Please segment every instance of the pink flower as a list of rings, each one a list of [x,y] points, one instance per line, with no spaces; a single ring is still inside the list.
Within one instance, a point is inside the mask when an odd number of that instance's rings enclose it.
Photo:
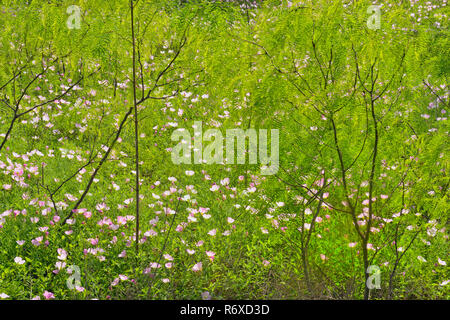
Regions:
[[[197,272],[202,271],[202,262],[200,262],[196,263],[192,268],[192,271]]]
[[[122,225],[126,224],[127,220],[126,217],[118,216],[117,219],[117,223],[120,225]]]
[[[30,220],[31,222],[37,224],[35,223],[39,222],[40,219],[37,217],[31,217]]]
[[[87,240],[92,244],[90,245],[94,245],[94,246],[98,244],[99,243],[99,239],[97,238],[93,239],[91,238]]]
[[[97,204],[95,208],[99,211],[102,212],[106,210],[107,210],[111,209],[105,204],[107,203],[102,202],[104,203],[101,203]]]
[[[52,292],[44,291],[43,296],[44,296],[46,300],[54,299],[55,297],[53,293]]]
[[[211,261],[213,261],[215,257],[215,252],[211,251],[206,251],[207,256],[209,257]]]
[[[201,295],[203,300],[211,300],[211,296],[209,292],[207,291],[204,292],[203,291]]]
[[[172,256],[168,254],[165,254],[163,255],[164,259],[165,259],[169,261],[173,261],[174,260]]]
[[[211,209],[207,208],[200,207],[199,210],[200,213],[203,214],[207,213],[207,212]]]
[[[119,283],[120,279],[119,278],[115,278],[111,284],[111,286],[115,286]]]
[[[205,243],[201,240],[197,242],[196,245],[198,247],[199,247],[201,246]]]
[[[19,177],[23,175],[23,171],[24,172],[22,168],[18,167],[20,168],[15,168],[14,173],[14,175]]]
[[[90,218],[92,215],[92,213],[88,211],[84,212],[83,214],[86,218]]]
[[[42,235],[41,237],[38,237],[34,239],[31,241],[33,245],[38,246],[40,245],[43,239]]]
[[[65,195],[69,201],[76,201],[77,199],[77,198],[70,194],[65,194]],[[45,204],[45,201],[43,205],[41,205],[41,200],[39,203],[40,206],[46,205]]]

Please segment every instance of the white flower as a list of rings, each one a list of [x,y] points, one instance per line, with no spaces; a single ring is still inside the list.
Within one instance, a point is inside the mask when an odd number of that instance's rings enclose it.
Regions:
[[[25,263],[25,259],[24,261],[21,257],[15,257],[14,261],[16,264],[20,264],[21,265]]]
[[[5,294],[6,293],[1,293],[0,295],[0,299],[5,299],[9,298],[9,295]]]
[[[443,266],[446,266],[446,262],[442,260],[438,257],[438,263]]]
[[[426,259],[421,256],[417,256],[417,259],[423,262],[427,262]]]
[[[58,261],[55,263],[55,267],[59,270],[61,270],[65,268],[66,264],[65,262]]]
[[[63,249],[59,248],[57,249],[58,255],[57,259],[58,258],[60,260],[66,260],[67,256],[67,252]]]

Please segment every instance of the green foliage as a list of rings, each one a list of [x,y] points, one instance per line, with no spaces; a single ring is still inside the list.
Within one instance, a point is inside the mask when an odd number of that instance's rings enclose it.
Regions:
[[[295,1],[268,0],[260,3],[224,1],[135,1],[134,13],[141,197],[139,253],[135,251],[135,147],[133,123],[133,55],[130,2],[117,0],[41,1],[0,1],[0,62],[0,284],[0,291],[13,299],[43,298],[46,290],[59,299],[200,299],[206,290],[215,299],[448,299],[448,188],[449,182],[448,105],[448,9],[439,1],[392,1],[381,6],[381,29],[371,31],[367,26],[369,1]],[[278,129],[280,164],[276,175],[261,176],[260,164],[172,164],[172,132],[179,127],[192,132],[195,121],[203,121],[203,130],[218,128],[225,134],[226,129]],[[380,266],[381,289],[366,290],[366,266]],[[69,289],[66,283],[71,265],[80,267],[82,288]],[[80,8],[80,30],[67,27],[69,5]]]

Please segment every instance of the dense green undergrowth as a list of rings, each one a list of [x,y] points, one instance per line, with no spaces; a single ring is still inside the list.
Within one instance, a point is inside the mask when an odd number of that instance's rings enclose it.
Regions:
[[[380,29],[368,28],[371,1],[262,1],[255,4],[239,1],[136,1],[134,6],[135,66],[139,153],[139,234],[136,238],[136,166],[133,82],[133,48],[130,1],[4,1],[0,1],[0,262],[0,299],[448,299],[448,199],[449,169],[448,12],[446,1],[384,1],[381,7]],[[178,127],[193,132],[194,121],[201,121],[204,129],[268,129],[279,129],[279,168],[274,175],[262,175],[260,164],[173,164],[171,153],[176,144],[170,137]],[[68,28],[68,6],[80,8],[80,28]],[[379,286],[369,290],[365,284],[379,277]]]

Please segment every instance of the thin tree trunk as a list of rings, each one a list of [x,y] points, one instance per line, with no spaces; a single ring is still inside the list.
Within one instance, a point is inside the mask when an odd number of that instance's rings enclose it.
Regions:
[[[133,0],[130,0],[131,14],[131,29],[132,35],[133,57],[133,92],[134,114],[135,144],[135,162],[136,180],[135,184],[136,216],[136,238],[135,236],[136,253],[140,252],[139,251],[139,190],[140,192],[139,183],[139,146],[138,123],[138,112],[137,108],[136,87],[136,47],[135,43],[134,20],[134,7]]]

